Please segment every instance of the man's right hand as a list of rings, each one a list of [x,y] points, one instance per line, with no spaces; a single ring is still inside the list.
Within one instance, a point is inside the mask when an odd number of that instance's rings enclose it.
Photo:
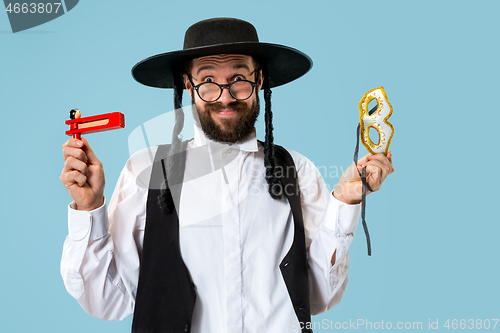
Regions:
[[[98,160],[90,146],[85,138],[79,140],[71,138],[63,144],[63,154],[65,161],[63,169],[60,178],[61,182],[67,189],[70,195],[75,202],[77,210],[84,210],[89,211],[100,207],[104,202],[104,198],[103,194],[105,183],[104,173],[102,163]]]

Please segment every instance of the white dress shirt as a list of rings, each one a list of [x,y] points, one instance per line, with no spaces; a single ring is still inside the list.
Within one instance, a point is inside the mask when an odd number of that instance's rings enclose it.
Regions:
[[[268,193],[265,175],[263,147],[256,140],[255,132],[246,140],[233,145],[222,145],[209,140],[195,124],[195,138],[188,144],[185,177],[181,193],[179,213],[179,235],[182,257],[196,286],[197,297],[192,320],[192,332],[260,333],[265,332],[300,332],[295,313],[278,265],[290,248],[293,240],[293,217],[287,200],[273,200]],[[108,208],[104,205],[93,211],[79,211],[74,209],[74,202],[69,205],[69,233],[64,244],[61,266],[61,273],[67,290],[90,315],[107,320],[120,320],[133,314],[137,288],[146,216],[146,207],[149,179],[140,179],[139,175],[150,168],[157,146],[139,151],[130,158],[122,171]],[[293,157],[298,175],[308,258],[311,305],[312,315],[323,312],[340,303],[348,281],[349,251],[359,215],[360,205],[349,205],[336,200],[328,189],[317,168],[308,159],[296,152],[288,150]],[[202,172],[193,149],[205,145],[209,153],[209,172]],[[334,250],[336,254],[335,266],[330,265]]]

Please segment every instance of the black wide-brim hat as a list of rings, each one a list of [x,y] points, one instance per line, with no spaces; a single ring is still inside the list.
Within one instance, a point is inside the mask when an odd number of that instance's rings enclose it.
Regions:
[[[183,74],[186,62],[195,58],[212,55],[223,54],[241,54],[253,56],[268,72],[270,81],[270,87],[276,87],[290,82],[300,77],[309,71],[312,66],[312,59],[302,52],[293,48],[281,45],[260,42],[256,30],[252,24],[242,20],[231,18],[213,18],[196,23],[186,30],[183,50],[158,54],[145,59],[136,64],[132,69],[132,75],[136,80],[144,85],[161,88],[173,88],[173,75]]]

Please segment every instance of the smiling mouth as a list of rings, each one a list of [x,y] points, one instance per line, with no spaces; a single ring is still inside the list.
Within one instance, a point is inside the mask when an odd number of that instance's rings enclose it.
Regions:
[[[222,116],[229,116],[234,115],[238,112],[237,111],[229,109],[222,109],[224,110],[219,110],[215,111],[216,114]]]

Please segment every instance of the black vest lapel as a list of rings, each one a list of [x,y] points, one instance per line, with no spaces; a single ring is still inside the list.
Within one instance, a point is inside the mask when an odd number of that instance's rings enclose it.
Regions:
[[[295,165],[291,156],[282,146],[275,145],[275,155],[278,161],[278,164],[284,168],[283,176],[281,179],[283,188],[289,202],[292,212],[294,220],[294,237],[292,245],[289,251],[280,264],[280,269],[282,274],[298,320],[304,327],[301,332],[308,333],[313,331],[305,326],[311,323],[307,258],[305,244],[305,237],[299,187],[298,182]]]
[[[158,146],[152,173],[147,201],[146,222],[140,271],[132,329],[132,333],[166,333],[189,332],[191,327],[191,319],[196,298],[195,290],[189,272],[182,259],[179,244],[179,223],[176,211],[168,215],[161,212],[158,205],[159,185],[163,183],[163,170],[160,160],[167,157],[170,145]],[[183,142],[181,157],[181,170],[184,170],[185,160],[185,154],[187,142]],[[180,180],[178,184],[182,184],[182,175]]]

